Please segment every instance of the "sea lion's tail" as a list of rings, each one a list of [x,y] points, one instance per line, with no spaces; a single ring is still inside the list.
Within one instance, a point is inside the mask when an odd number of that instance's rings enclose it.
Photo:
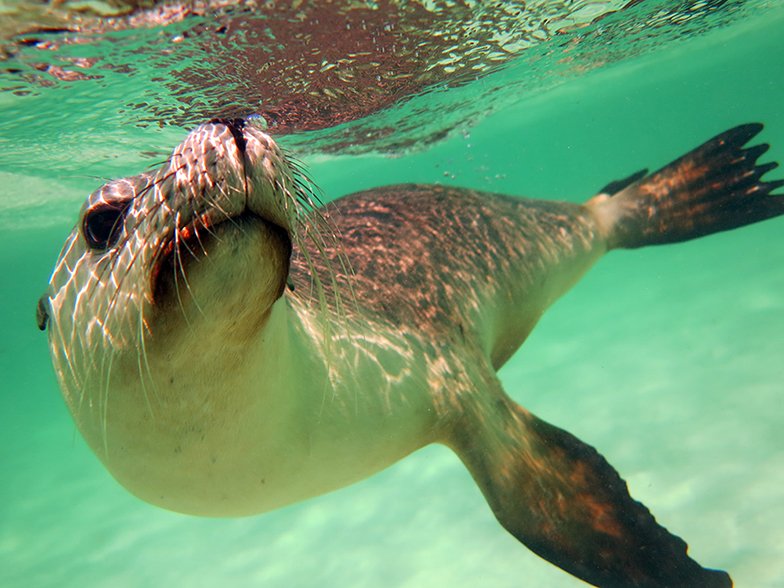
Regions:
[[[784,184],[784,180],[763,181],[761,176],[778,166],[775,162],[757,165],[757,159],[769,149],[767,144],[743,147],[764,128],[761,124],[753,123],[739,126],[724,132],[652,174],[644,170],[624,180],[612,183],[586,204],[592,210],[606,236],[609,248],[636,248],[649,245],[679,242],[747,225],[784,214],[784,196],[770,194]]]
[[[493,401],[475,406],[464,415],[447,443],[454,449],[471,472],[500,523],[515,537],[540,556],[590,584],[604,588],[732,588],[732,581],[726,572],[704,568],[688,556],[686,543],[657,523],[646,507],[631,498],[626,483],[596,450],[567,432],[541,420],[509,399],[496,381],[487,383],[497,389],[488,391]]]

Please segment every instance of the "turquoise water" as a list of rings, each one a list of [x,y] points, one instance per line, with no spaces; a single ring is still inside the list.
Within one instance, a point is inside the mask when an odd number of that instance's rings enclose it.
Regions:
[[[232,520],[207,520],[170,513],[142,503],[116,484],[81,440],[59,396],[43,336],[34,327],[34,307],[82,198],[105,177],[137,172],[184,137],[185,128],[147,129],[110,120],[104,137],[91,138],[67,129],[69,116],[77,126],[102,99],[72,86],[28,99],[4,97],[3,151],[0,155],[0,287],[3,327],[0,337],[0,586],[196,586],[398,586],[578,587],[584,585],[529,552],[500,528],[459,460],[442,447],[428,447],[373,478],[340,491],[262,516]],[[597,447],[628,481],[633,495],[646,504],[667,528],[689,541],[692,555],[703,565],[728,569],[739,587],[775,587],[784,584],[784,439],[781,432],[784,331],[784,222],[780,219],[686,244],[611,254],[548,313],[525,345],[500,373],[507,391],[530,410]],[[609,181],[642,167],[661,165],[727,127],[754,119],[767,124],[761,139],[773,145],[767,159],[784,161],[784,10],[772,8],[692,39],[669,43],[585,75],[568,76],[516,101],[504,99],[493,113],[437,143],[399,156],[305,154],[312,175],[330,199],[361,188],[401,181],[443,182],[514,194],[582,200]],[[28,116],[29,137],[20,131],[21,116]],[[519,62],[497,75],[514,75]],[[80,100],[68,103],[69,90]]]

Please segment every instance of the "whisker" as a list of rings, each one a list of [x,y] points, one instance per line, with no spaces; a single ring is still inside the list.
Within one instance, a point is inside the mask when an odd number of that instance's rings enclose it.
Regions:
[[[157,398],[156,384],[149,364],[146,346],[145,326],[143,311],[141,307],[139,314],[139,326],[138,331],[139,345],[135,347],[137,350],[138,372],[146,407],[150,415],[151,419],[155,420],[155,413],[152,406],[145,381],[144,371],[146,371],[153,392]]]
[[[144,222],[147,218],[159,211],[165,204],[165,200],[159,198],[150,206],[144,209],[144,215],[139,215],[134,226],[126,230],[126,234],[121,244],[115,247],[115,254],[110,257],[111,263],[101,272],[100,280],[103,281],[104,272],[109,271],[110,275],[114,275],[115,270],[120,261],[121,257],[119,252],[125,250],[132,236],[138,237],[137,233]],[[109,316],[116,305],[124,283],[126,279],[134,267],[139,256],[144,253],[144,248],[138,248],[129,261],[123,273],[116,281],[115,290],[112,296],[109,300],[104,319],[104,323],[108,322]],[[140,191],[140,195],[146,195],[150,190],[160,185],[174,174],[172,172],[163,175],[161,178],[157,178],[148,186],[144,190]],[[148,240],[145,236],[144,241]]]
[[[113,249],[118,252],[123,250],[128,244],[143,222],[152,215],[156,213],[165,203],[161,200],[157,200],[150,206],[144,208],[144,215],[134,216],[136,223],[127,227],[121,240],[115,245]],[[147,186],[134,196],[134,198],[143,198],[151,190],[155,188],[172,176],[172,174],[167,174],[160,178],[156,178]],[[120,259],[119,255],[116,254],[111,257],[112,261],[111,265],[105,266],[99,275],[99,281],[103,281],[103,278],[106,272],[112,273]]]
[[[173,253],[176,264],[172,264],[173,268],[173,280],[175,287],[175,291],[182,314],[190,330],[193,331],[193,327],[190,322],[187,316],[179,288],[177,273],[178,269],[186,288],[190,294],[191,299],[199,312],[202,316],[206,316],[198,301],[195,296],[187,278],[182,260],[180,245],[184,246],[192,257],[196,257],[185,242],[179,239],[179,231],[175,231],[175,245]]]
[[[99,409],[101,412],[101,431],[105,455],[108,455],[109,450],[108,445],[108,416],[110,388],[110,382],[113,363],[115,353],[110,346],[107,354],[109,359],[104,382],[102,386],[104,389],[99,397]]]

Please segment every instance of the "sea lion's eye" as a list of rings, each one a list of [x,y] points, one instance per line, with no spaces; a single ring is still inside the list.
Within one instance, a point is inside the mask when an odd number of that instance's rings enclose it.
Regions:
[[[82,232],[88,246],[94,250],[105,250],[115,245],[122,231],[124,216],[131,202],[108,203],[104,202],[94,207],[86,212],[83,221]]]

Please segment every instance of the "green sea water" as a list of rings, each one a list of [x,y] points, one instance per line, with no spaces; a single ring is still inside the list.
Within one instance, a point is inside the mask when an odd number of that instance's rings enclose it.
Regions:
[[[102,182],[94,176],[139,172],[142,151],[167,152],[187,130],[128,127],[112,131],[118,156],[98,167],[89,142],[49,141],[20,166],[12,154],[20,134],[5,134],[0,169],[0,587],[406,587],[463,586],[561,588],[585,585],[527,551],[498,525],[460,461],[443,447],[428,447],[378,475],[346,489],[261,516],[228,520],[201,519],[163,511],[135,499],[114,481],[81,440],[61,399],[50,365],[45,337],[35,328],[34,307],[83,197]],[[612,253],[547,313],[531,337],[500,373],[507,391],[524,406],[596,447],[628,482],[633,496],[647,505],[666,528],[688,540],[691,554],[703,565],[729,570],[739,588],[784,587],[784,251],[784,220],[779,219],[685,244]],[[754,120],[767,125],[761,139],[772,144],[767,160],[784,160],[784,12],[775,8],[696,38],[669,44],[639,57],[570,80],[504,107],[431,147],[402,155],[305,155],[304,162],[329,199],[371,186],[407,181],[440,182],[520,195],[581,201],[607,183],[642,167],[659,167],[727,127]],[[3,126],[16,128],[7,114],[21,108],[45,130],[47,116],[60,121],[85,108],[64,99],[56,112],[6,100]],[[64,151],[78,173],[61,171]]]

